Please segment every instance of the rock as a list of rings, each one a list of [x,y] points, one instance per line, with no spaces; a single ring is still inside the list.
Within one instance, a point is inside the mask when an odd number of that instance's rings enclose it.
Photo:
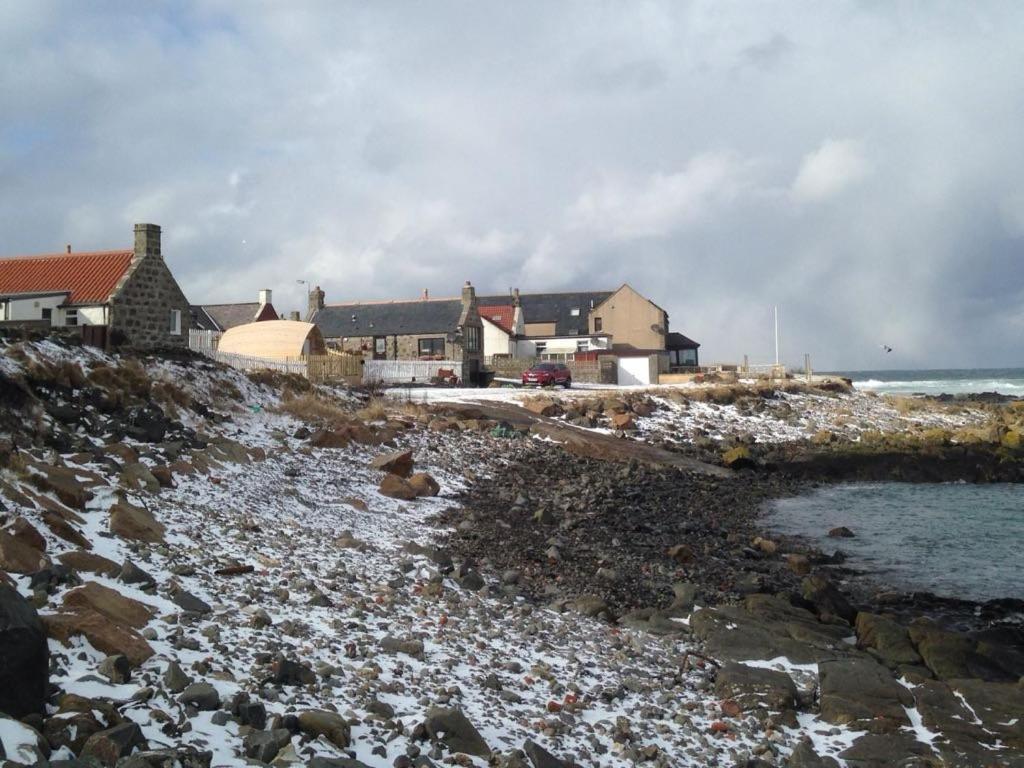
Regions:
[[[959,633],[942,630],[925,620],[919,620],[912,623],[908,629],[909,636],[928,669],[939,679],[948,680],[963,678],[979,678],[996,681],[1007,679],[1006,671],[994,661],[977,654],[977,643],[972,639]]]
[[[527,739],[522,748],[534,768],[570,768],[570,764],[560,760],[531,740]]]
[[[305,665],[279,656],[272,665],[272,674],[270,680],[278,685],[309,685],[316,682],[316,676],[313,670]]]
[[[617,430],[630,431],[634,430],[637,428],[632,414],[626,413],[617,413],[612,415],[610,419],[612,427]]]
[[[694,562],[695,558],[695,554],[692,548],[686,544],[676,544],[668,549],[666,552],[667,555],[681,565],[685,565]]]
[[[114,504],[110,509],[110,519],[109,526],[110,532],[124,539],[154,543],[164,543],[165,528],[148,511],[122,500]]]
[[[409,478],[412,473],[414,463],[413,450],[403,450],[377,456],[371,462],[371,468],[388,473],[397,475],[404,478]]]
[[[49,675],[49,654],[45,631],[35,608],[13,588],[0,583],[0,711],[16,718],[43,712],[47,694]]]
[[[440,486],[432,476],[426,473],[414,473],[409,479],[409,483],[415,491],[417,496],[437,496],[440,491]]]
[[[213,754],[209,751],[201,751],[192,746],[181,746],[166,749],[137,751],[129,758],[120,760],[116,768],[210,768]]]
[[[853,744],[838,755],[851,768],[872,768],[886,766],[903,766],[921,768],[935,764],[930,760],[934,755],[927,745],[917,740],[912,733],[868,733],[857,739]],[[961,763],[953,763],[949,765],[964,765]]]
[[[126,584],[140,584],[146,586],[152,586],[156,583],[154,578],[147,572],[135,565],[130,559],[126,559],[117,576],[118,580]]]
[[[254,759],[264,763],[271,763],[284,746],[291,742],[291,733],[286,729],[281,728],[269,731],[255,730],[246,735],[243,741],[243,749],[246,757]]]
[[[183,671],[178,663],[172,660],[168,664],[162,677],[163,684],[169,693],[177,694],[182,692],[192,683],[192,679]]]
[[[217,709],[220,705],[220,696],[218,692],[211,684],[204,682],[198,682],[187,685],[178,698],[183,704],[191,705],[200,711],[212,711]]]
[[[313,433],[309,439],[309,445],[319,448],[338,449],[347,447],[351,441],[349,437],[342,432],[320,429]]]
[[[149,471],[159,484],[161,488],[172,488],[176,486],[173,479],[173,472],[170,466],[164,465],[158,465],[149,468]]]
[[[778,544],[774,541],[759,536],[754,538],[752,545],[763,553],[769,555],[775,554],[778,548]]]
[[[302,732],[314,737],[323,736],[336,746],[343,749],[349,746],[350,740],[350,727],[345,719],[339,714],[325,710],[309,710],[298,714],[298,726]]]
[[[159,493],[161,487],[159,482],[146,465],[136,462],[125,466],[120,474],[119,483],[121,487],[131,491],[153,494]]]
[[[129,755],[137,748],[146,749],[148,746],[138,725],[129,721],[98,732],[89,737],[82,750],[81,758],[91,758],[106,766],[114,766],[120,759]]]
[[[41,490],[54,493],[62,503],[74,509],[83,510],[94,495],[86,485],[102,486],[107,484],[98,475],[79,468],[73,469],[51,465],[29,459],[25,459],[31,482]]]
[[[32,549],[41,553],[46,551],[47,545],[44,537],[28,520],[19,515],[14,521],[6,530],[13,538]]]
[[[811,567],[809,559],[806,555],[795,553],[786,554],[786,563],[788,568],[794,573],[799,576],[804,576],[810,573]]]
[[[60,538],[74,545],[83,549],[91,549],[93,544],[77,529],[64,519],[53,512],[47,510],[42,512],[42,518],[44,523],[50,531]]]
[[[754,467],[754,463],[751,457],[749,449],[745,446],[741,445],[724,452],[722,455],[722,461],[724,465],[732,469],[741,469]]]
[[[453,752],[485,758],[490,756],[491,750],[478,731],[459,708],[450,708],[432,707],[427,711],[424,726],[430,738],[441,741]]]
[[[103,716],[98,710],[94,711],[61,713],[61,717],[51,717],[44,721],[43,728],[43,735],[52,750],[58,750],[63,747],[69,748],[74,754],[79,754],[90,736],[104,729],[108,724],[101,723],[97,715]],[[115,724],[122,721],[118,719]]]
[[[170,596],[172,601],[187,613],[202,615],[212,612],[212,607],[204,601],[196,596],[180,587],[181,586],[173,583]]]
[[[122,655],[113,655],[105,658],[100,664],[98,668],[99,673],[115,684],[123,684],[129,682],[131,677],[131,666],[127,658]]]
[[[524,408],[534,414],[546,417],[555,417],[563,414],[563,408],[554,400],[550,398],[540,397],[528,399],[522,404]]]
[[[840,526],[830,529],[827,536],[835,538],[851,538],[856,535],[848,528],[844,526]]]
[[[422,641],[417,639],[402,640],[389,635],[381,639],[378,643],[378,647],[386,653],[402,653],[417,658],[422,658],[424,653],[424,645]]]
[[[406,501],[415,499],[418,495],[416,490],[409,481],[395,474],[386,474],[380,484],[379,491],[382,495]]]
[[[110,577],[116,576],[122,568],[113,561],[93,553],[80,550],[74,550],[57,555],[57,560],[64,565],[78,572],[88,572]]]
[[[337,758],[313,757],[307,764],[307,768],[370,768],[372,767],[356,759],[348,758]],[[415,763],[409,763],[419,768],[433,768],[433,763],[420,756]]]
[[[784,672],[754,667],[728,661],[717,673],[715,684],[715,695],[722,699],[731,699],[737,703],[741,711],[762,710],[777,712],[796,709],[797,703],[797,691],[793,680]]]
[[[914,706],[914,697],[908,689],[898,683],[882,665],[866,659],[843,659],[819,663],[820,705],[821,718],[829,722],[878,733],[890,733],[902,727],[909,727],[910,723],[905,708]]]
[[[859,647],[869,649],[882,660],[893,665],[910,664],[921,664],[921,659],[910,639],[908,630],[890,618],[875,614],[860,612],[856,616],[855,627]]]
[[[134,629],[114,623],[107,617],[94,611],[86,609],[70,613],[63,613],[48,615],[44,618],[43,623],[48,637],[54,638],[67,645],[71,636],[82,635],[98,650],[109,655],[123,654],[133,666],[137,666],[153,655],[153,649]]]
[[[152,618],[153,612],[149,607],[137,601],[122,595],[117,591],[94,582],[90,582],[65,594],[62,604],[70,611],[91,610],[104,616],[120,626],[142,629]]]
[[[0,570],[18,574],[28,574],[39,570],[46,565],[47,559],[43,552],[28,545],[6,531],[0,531]]]
[[[610,614],[610,609],[605,600],[597,596],[589,595],[583,595],[570,602],[569,607],[582,615],[590,617],[596,617],[603,614],[607,616]]]
[[[806,577],[802,583],[802,592],[803,598],[813,605],[823,617],[830,616],[836,616],[851,624],[856,620],[856,611],[839,591],[824,574],[817,573]]]
[[[840,768],[840,764],[833,758],[819,756],[815,751],[810,741],[801,741],[794,749],[789,759],[788,764],[789,768]]]

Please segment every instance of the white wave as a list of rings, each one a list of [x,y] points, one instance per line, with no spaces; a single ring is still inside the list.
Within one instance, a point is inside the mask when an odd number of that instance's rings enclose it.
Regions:
[[[960,394],[990,392],[1012,395],[1024,393],[1024,379],[1004,380],[933,379],[925,380],[899,380],[887,381],[875,379],[853,381],[854,388],[886,393],[919,392],[930,394]]]

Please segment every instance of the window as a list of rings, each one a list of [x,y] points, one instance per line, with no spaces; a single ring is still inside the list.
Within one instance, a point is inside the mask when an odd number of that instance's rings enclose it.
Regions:
[[[479,351],[480,343],[480,328],[476,326],[467,326],[464,328],[465,338],[465,343],[466,351],[471,352]]]
[[[602,317],[594,317],[594,324],[595,332],[602,332]]]
[[[49,323],[52,323],[52,308],[43,308],[41,312],[41,318]]]
[[[546,352],[547,342],[536,342],[535,347],[537,357],[538,356],[542,355]]]
[[[569,335],[579,335],[579,329],[577,328],[573,328],[569,330]]]
[[[172,335],[181,335],[181,310],[171,309],[169,315],[169,333]]]
[[[588,344],[587,340],[579,340],[576,344],[576,352],[584,352],[588,350]]]
[[[77,309],[69,309],[65,311],[65,326],[78,326],[78,318]]]
[[[374,349],[376,354],[380,354],[382,355],[386,353],[386,337],[374,337]]]
[[[443,357],[445,353],[445,339],[440,338],[432,338],[420,339],[418,343],[419,357]]]
[[[572,308],[570,311],[570,315],[574,317],[578,317],[580,314],[580,308]]]

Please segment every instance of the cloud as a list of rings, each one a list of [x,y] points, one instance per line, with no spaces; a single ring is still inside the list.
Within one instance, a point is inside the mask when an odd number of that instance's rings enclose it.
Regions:
[[[835,197],[851,186],[863,180],[871,171],[862,143],[854,140],[836,140],[828,139],[823,142],[820,147],[804,156],[791,189],[792,198],[799,203],[822,202]]]
[[[280,311],[306,307],[301,279],[323,284],[330,300],[456,294],[466,278],[483,291],[597,289],[629,282],[669,311],[672,327],[701,341],[704,360],[770,359],[770,306],[781,306],[784,359],[798,364],[809,351],[817,368],[1023,364],[1020,337],[1023,154],[1015,150],[1024,116],[1017,31],[1024,25],[1024,5],[946,4],[937,8],[880,3],[731,5],[711,0],[609,4],[565,2],[387,4],[316,0],[295,4],[187,0],[172,4],[7,3],[0,5],[0,254],[128,246],[135,220],[163,225],[166,258],[192,301],[241,301],[270,286]],[[897,352],[880,359],[878,344],[898,340]]]

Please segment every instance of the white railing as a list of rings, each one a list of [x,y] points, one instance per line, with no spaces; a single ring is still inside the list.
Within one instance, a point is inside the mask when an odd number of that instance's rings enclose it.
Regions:
[[[189,329],[189,349],[199,352],[214,351],[218,348],[219,341],[222,333],[217,331],[211,330]]]
[[[459,379],[463,381],[463,364],[458,361],[445,360],[439,361],[387,360],[367,360],[363,367],[363,383],[370,383],[396,384],[403,383],[430,383],[431,379],[438,376],[440,371],[452,371]]]

